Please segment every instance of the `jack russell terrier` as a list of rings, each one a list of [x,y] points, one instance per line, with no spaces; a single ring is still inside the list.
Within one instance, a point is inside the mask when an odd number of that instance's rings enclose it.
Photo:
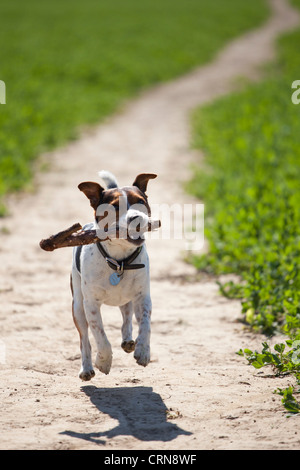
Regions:
[[[71,277],[71,286],[73,299],[72,306],[74,323],[79,333],[82,361],[82,365],[79,376],[83,381],[88,381],[95,375],[91,358],[91,348],[88,336],[88,327],[90,327],[97,346],[95,365],[102,372],[108,375],[112,362],[112,349],[105,333],[100,311],[101,305],[119,306],[123,317],[121,346],[126,353],[134,352],[134,357],[137,363],[146,367],[150,360],[150,325],[151,309],[149,261],[145,245],[144,233],[149,230],[151,212],[146,194],[148,180],[156,178],[156,174],[138,174],[132,185],[119,188],[116,179],[111,173],[102,171],[99,174],[106,183],[106,190],[96,182],[83,182],[77,187],[87,196],[94,211],[95,219],[94,223],[85,225],[84,229],[94,228],[101,241],[93,244],[74,247]],[[132,338],[132,319],[134,311],[138,324],[138,335],[135,342]]]

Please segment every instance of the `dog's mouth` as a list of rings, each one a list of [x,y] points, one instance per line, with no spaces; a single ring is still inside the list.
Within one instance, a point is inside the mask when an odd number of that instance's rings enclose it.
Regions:
[[[144,233],[142,233],[137,237],[131,237],[128,232],[127,241],[136,246],[140,246],[145,242],[145,238]]]
[[[153,220],[149,218],[146,223],[138,223],[138,221],[134,224],[128,224],[125,226],[118,223],[114,223],[110,225],[105,225],[104,227],[100,228],[98,224],[97,236],[104,241],[105,240],[123,239],[136,246],[142,245],[145,241],[145,233],[152,231],[157,230],[161,225],[159,220]]]
[[[107,234],[108,238],[112,240],[115,239],[121,239],[126,240],[130,243],[136,246],[139,246],[143,244],[145,240],[145,234],[144,236],[145,231],[141,231],[141,229],[137,228],[133,230],[127,227],[119,227],[118,225],[114,227],[114,230],[107,230]]]

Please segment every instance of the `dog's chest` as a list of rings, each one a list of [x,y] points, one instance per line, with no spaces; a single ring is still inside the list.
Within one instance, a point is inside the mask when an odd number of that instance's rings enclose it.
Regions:
[[[140,295],[148,289],[149,279],[149,271],[147,257],[143,256],[145,263],[145,268],[134,270],[124,270],[123,274],[119,277],[116,271],[109,267],[105,260],[94,246],[88,246],[83,250],[82,257],[82,286],[83,290],[89,298],[92,297],[97,301],[104,304],[118,306],[123,305]]]

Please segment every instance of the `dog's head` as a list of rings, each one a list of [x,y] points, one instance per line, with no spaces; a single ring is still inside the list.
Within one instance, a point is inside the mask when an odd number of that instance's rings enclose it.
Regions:
[[[105,189],[99,184],[95,182],[83,182],[79,184],[78,188],[87,196],[94,211],[95,219],[97,226],[97,236],[102,240],[125,239],[130,243],[139,246],[144,242],[144,234],[156,225],[161,226],[157,222],[153,224],[151,218],[151,212],[146,193],[148,181],[157,177],[155,174],[143,174],[138,175],[131,186],[127,186],[119,188],[116,182],[116,187]]]

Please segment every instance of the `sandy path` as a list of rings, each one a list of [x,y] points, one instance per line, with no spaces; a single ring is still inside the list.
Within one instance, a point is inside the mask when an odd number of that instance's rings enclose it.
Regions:
[[[78,182],[97,179],[98,170],[107,169],[115,173],[122,184],[131,183],[138,172],[155,172],[160,176],[148,185],[151,203],[193,202],[182,190],[180,184],[188,175],[188,165],[195,157],[189,150],[188,111],[193,108],[231,90],[238,76],[257,78],[260,65],[272,57],[274,37],[297,24],[298,17],[284,0],[272,0],[273,17],[263,27],[231,43],[212,63],[170,83],[147,92],[125,107],[123,111],[80,139],[51,155],[52,168],[49,172],[38,176],[36,194],[10,198],[11,216],[1,222],[1,279],[0,289],[1,309],[0,366],[1,382],[0,449],[194,449],[297,449],[300,443],[294,419],[287,420],[278,396],[271,393],[276,385],[266,372],[257,373],[234,353],[241,347],[260,345],[261,339],[245,333],[236,319],[240,317],[240,304],[219,296],[215,280],[205,279],[199,282],[185,282],[182,275],[193,274],[193,268],[182,263],[183,241],[149,240],[148,247],[151,259],[153,312],[152,333],[152,361],[146,369],[136,365],[132,355],[126,355],[120,348],[121,316],[117,308],[105,308],[103,314],[107,333],[113,348],[113,365],[110,375],[104,376],[99,371],[90,383],[82,383],[78,378],[79,362],[79,341],[71,316],[69,282],[71,250],[65,249],[49,254],[39,249],[38,243],[40,239],[78,221],[84,223],[90,220],[91,213],[87,200],[77,189]]]

